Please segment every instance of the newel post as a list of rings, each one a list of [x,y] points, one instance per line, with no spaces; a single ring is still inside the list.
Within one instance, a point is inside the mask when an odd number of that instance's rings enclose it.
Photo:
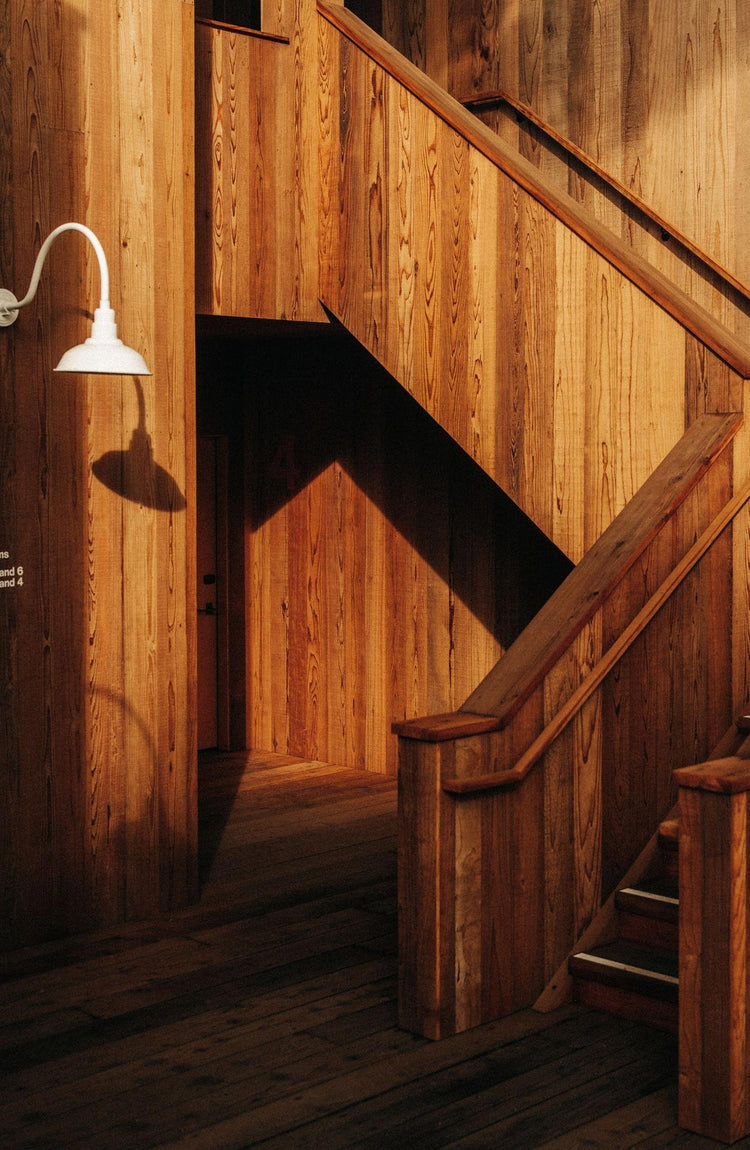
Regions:
[[[482,1019],[472,1017],[473,1000],[477,997],[482,964],[474,964],[457,979],[456,971],[465,927],[461,902],[462,880],[456,865],[457,838],[462,839],[461,827],[457,830],[455,798],[443,792],[443,775],[455,773],[455,740],[463,741],[498,727],[496,718],[456,713],[393,724],[399,737],[398,853],[399,959],[399,1025],[434,1040],[450,1035]]]
[[[732,757],[674,771],[680,789],[679,1088],[679,1124],[708,1137],[731,1143],[750,1132],[750,1091],[748,1082],[748,798],[750,791],[750,762]]]

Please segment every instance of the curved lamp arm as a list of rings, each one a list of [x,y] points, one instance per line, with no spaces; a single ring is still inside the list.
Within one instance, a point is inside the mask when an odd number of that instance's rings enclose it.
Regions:
[[[99,306],[95,311],[90,337],[83,344],[71,349],[64,354],[55,370],[88,373],[135,374],[151,375],[150,371],[138,352],[122,343],[118,338],[114,312],[109,302],[109,272],[104,250],[97,236],[87,226],[74,222],[67,222],[54,229],[43,242],[36,259],[28,291],[20,302],[8,289],[0,289],[0,327],[10,326],[17,320],[19,310],[33,302],[37,291],[43,266],[50,248],[59,235],[67,231],[77,231],[86,236],[93,246],[99,262],[101,285],[101,295]]]
[[[105,253],[97,236],[87,227],[75,222],[61,224],[51,232],[42,244],[37,256],[28,291],[21,301],[17,301],[11,293],[4,288],[0,294],[0,326],[8,326],[16,320],[18,311],[32,303],[36,295],[44,262],[54,241],[65,231],[77,231],[87,236],[94,248],[99,262],[101,285],[101,305],[109,306],[109,273]]]

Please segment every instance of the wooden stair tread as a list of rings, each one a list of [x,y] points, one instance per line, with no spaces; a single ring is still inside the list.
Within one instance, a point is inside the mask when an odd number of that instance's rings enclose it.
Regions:
[[[676,957],[660,949],[643,946],[621,939],[572,956],[569,963],[570,974],[579,979],[589,979],[629,991],[635,991],[648,996],[676,1002],[678,983],[678,962]]]
[[[621,888],[616,895],[616,903],[618,910],[670,923],[678,922],[679,908],[678,885],[675,877],[665,876],[638,883],[637,887]]]

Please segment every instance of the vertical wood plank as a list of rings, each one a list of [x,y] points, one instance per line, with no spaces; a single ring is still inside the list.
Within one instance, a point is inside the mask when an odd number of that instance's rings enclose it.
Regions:
[[[680,1034],[679,1121],[684,1127],[729,1143],[748,1133],[748,1116],[746,1090],[747,1042],[747,873],[748,855],[746,794],[715,794],[703,789],[680,788],[681,819],[680,844],[681,888],[686,879],[687,897],[685,911],[680,913]]]
[[[439,755],[436,745],[424,745],[411,740],[403,740],[399,757],[399,837],[398,860],[399,908],[399,1025],[436,1039],[441,1036],[441,1016],[445,1005],[441,1000],[441,957],[443,898],[449,894],[450,879],[441,873],[438,847],[449,856],[451,845],[442,816]]]

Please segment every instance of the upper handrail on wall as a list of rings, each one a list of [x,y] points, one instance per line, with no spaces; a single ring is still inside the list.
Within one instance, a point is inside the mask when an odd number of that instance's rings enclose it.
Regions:
[[[428,107],[447,124],[554,215],[744,378],[750,378],[750,348],[681,291],[665,276],[592,216],[462,105],[341,4],[330,0],[316,0],[319,14]]]
[[[723,415],[704,415],[695,420],[672,450],[604,532],[464,704],[452,724],[446,716],[394,724],[394,731],[405,737],[436,741],[480,731],[473,723],[485,723],[485,729],[497,729],[506,725],[600,608],[735,435],[744,421],[740,412]],[[694,565],[727,523],[719,516],[689,554]],[[542,752],[536,746],[528,764],[525,756],[517,765],[516,775],[507,777],[507,782],[519,782]],[[648,611],[666,601],[662,599],[644,607],[643,627],[649,622]],[[733,517],[739,508],[734,499],[724,511]],[[750,488],[737,498],[745,502],[750,495]],[[602,661],[601,678],[611,669]],[[494,716],[495,726],[486,726]]]
[[[664,239],[672,238],[684,249],[694,256],[732,289],[750,302],[750,287],[736,276],[658,212],[648,205],[646,201],[609,172],[583,150],[549,124],[530,107],[503,89],[499,89],[459,99],[463,107],[473,112],[479,112],[484,108],[505,104],[516,112],[518,117],[526,120],[583,167],[587,169],[662,230]]]

